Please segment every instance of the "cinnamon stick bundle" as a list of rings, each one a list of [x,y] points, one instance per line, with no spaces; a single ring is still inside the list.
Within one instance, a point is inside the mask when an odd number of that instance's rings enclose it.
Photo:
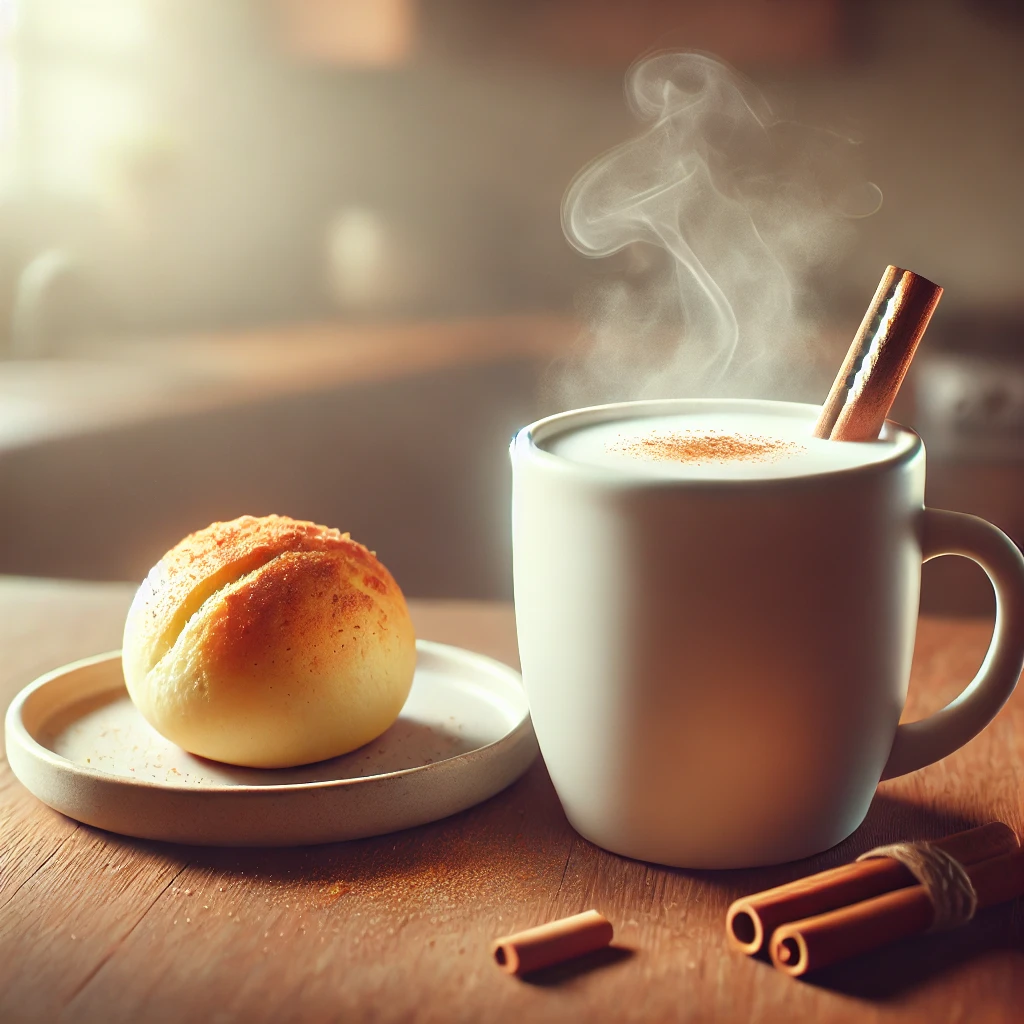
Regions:
[[[935,916],[935,907],[924,886],[916,885],[869,899],[826,913],[782,926],[773,933],[769,949],[773,964],[787,975],[798,976],[931,929]],[[965,868],[977,898],[977,908],[981,909],[1024,895],[1024,848],[981,861]]]
[[[734,901],[728,910],[726,922],[728,940],[733,949],[753,955],[765,948],[775,929],[785,924],[818,915],[892,891],[914,886],[916,879],[904,865],[887,857],[844,865]],[[1019,844],[1015,832],[1003,822],[993,822],[934,841],[931,845],[941,849],[965,866],[978,863],[1016,850]]]

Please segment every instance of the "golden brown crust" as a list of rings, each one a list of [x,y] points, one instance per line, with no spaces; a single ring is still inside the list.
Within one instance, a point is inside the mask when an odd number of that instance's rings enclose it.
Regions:
[[[362,545],[335,529],[276,515],[264,517],[244,516],[228,522],[217,522],[184,538],[161,558],[159,582],[153,585],[153,599],[149,604],[150,621],[148,627],[159,639],[154,647],[154,658],[159,658],[172,644],[188,620],[211,595],[287,552],[312,551],[335,552],[365,569],[366,574],[381,581],[383,592],[397,587],[381,563]]]
[[[375,626],[387,630],[387,603],[366,594],[360,586],[365,575],[341,552],[291,552],[275,558],[227,593],[214,610],[206,632],[204,660],[230,673],[244,673],[248,667],[267,664],[271,659],[308,652],[310,672],[319,669],[317,649],[328,637],[339,651],[355,647],[354,638],[345,634]],[[288,641],[282,649],[280,638],[286,636]]]
[[[408,693],[415,665],[415,638],[404,597],[395,580],[373,553],[337,530],[276,516],[259,519],[249,516],[195,532],[166,554],[140,589],[126,623],[123,663],[129,692],[146,718],[164,735],[192,752],[233,763],[272,767],[335,756],[372,739],[392,723]]]
[[[179,577],[185,586],[187,580],[205,578],[219,571],[228,564],[261,563],[285,551],[322,551],[339,550],[370,565],[381,566],[376,558],[363,546],[338,530],[306,521],[297,521],[285,516],[271,515],[264,517],[244,516],[231,521],[215,523],[188,536],[162,557],[171,577]]]

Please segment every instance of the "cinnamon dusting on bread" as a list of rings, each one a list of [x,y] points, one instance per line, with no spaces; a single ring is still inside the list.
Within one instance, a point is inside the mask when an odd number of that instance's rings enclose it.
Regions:
[[[158,566],[159,578],[150,582],[153,590],[162,593],[160,607],[171,611],[160,631],[158,657],[171,648],[191,617],[213,596],[267,565],[286,552],[314,551],[343,553],[347,559],[364,567],[376,570],[380,563],[365,547],[337,529],[275,515],[263,517],[244,516],[232,521],[215,523],[186,537],[163,556]]]

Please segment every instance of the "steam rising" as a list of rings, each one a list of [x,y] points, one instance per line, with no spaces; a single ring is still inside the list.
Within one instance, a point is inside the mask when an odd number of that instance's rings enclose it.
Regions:
[[[567,238],[585,255],[599,257],[627,249],[631,272],[597,290],[590,312],[592,324],[586,351],[567,368],[559,385],[560,398],[570,405],[622,399],[724,394],[776,397],[792,393],[819,329],[815,312],[815,272],[835,262],[851,239],[851,218],[875,212],[881,195],[855,174],[851,139],[777,118],[758,90],[718,60],[699,53],[664,53],[642,60],[627,75],[627,95],[635,115],[649,125],[641,134],[597,159],[576,177],[563,202],[563,225]]]

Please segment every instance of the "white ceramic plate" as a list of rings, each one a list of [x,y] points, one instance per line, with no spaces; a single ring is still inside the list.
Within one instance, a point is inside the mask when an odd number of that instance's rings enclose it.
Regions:
[[[538,752],[519,673],[497,661],[455,647],[417,640],[418,662],[411,693],[396,723],[377,740],[343,757],[296,768],[268,770],[235,767],[192,756],[160,736],[137,712],[124,687],[119,651],[87,659],[48,673],[25,688],[13,701],[6,716],[7,758],[15,774],[34,795],[53,808],[90,825],[136,837],[202,845],[303,845],[368,837],[414,826],[456,813],[494,795],[523,774]]]

